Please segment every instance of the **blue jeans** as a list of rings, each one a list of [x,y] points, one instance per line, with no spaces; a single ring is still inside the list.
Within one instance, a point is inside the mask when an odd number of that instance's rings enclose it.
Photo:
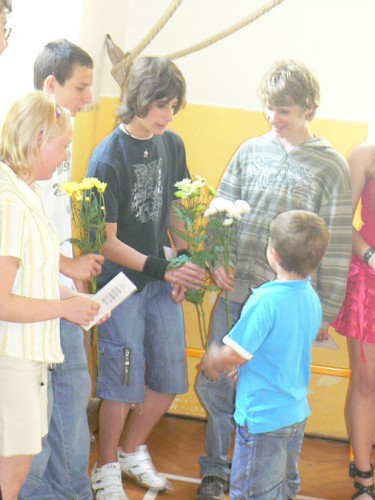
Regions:
[[[257,434],[253,434],[249,431],[247,426],[238,426],[236,436],[230,483],[230,500],[285,500],[289,497],[293,498],[297,496],[299,489],[298,462],[304,435],[305,421],[270,432]],[[294,481],[288,481],[289,470],[293,464],[295,471]]]
[[[212,381],[200,374],[198,380],[196,388],[199,396],[207,412],[207,425],[205,439],[205,444],[206,456],[200,456],[198,460],[200,465],[200,471],[201,477],[212,475],[220,477],[225,480],[229,480],[230,466],[230,461],[228,457],[232,434],[235,426],[233,417],[235,405],[235,394],[236,384],[229,378],[224,375],[216,381]],[[228,333],[227,324],[225,298],[219,298],[216,304],[213,314],[209,343],[215,342],[221,345],[221,339]],[[230,308],[231,324],[234,325],[239,318],[243,304],[230,301],[229,304]]]
[[[20,500],[38,499],[49,500],[91,500],[93,496],[88,471],[90,448],[90,436],[87,417],[87,405],[89,400],[91,388],[91,381],[87,366],[87,358],[84,346],[82,329],[77,325],[61,320],[60,324],[61,332],[61,345],[65,358],[64,363],[56,365],[54,370],[49,371],[48,405],[50,421],[48,435],[43,438],[42,451],[39,455],[33,457],[31,468],[19,496]]]

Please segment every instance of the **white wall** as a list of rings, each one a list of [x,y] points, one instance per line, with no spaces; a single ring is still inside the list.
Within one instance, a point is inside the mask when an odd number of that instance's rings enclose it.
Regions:
[[[256,92],[260,78],[274,61],[281,58],[296,58],[302,60],[315,71],[321,83],[322,99],[318,117],[367,122],[369,115],[369,104],[372,93],[372,77],[375,72],[375,0],[285,0],[281,4],[253,23],[227,38],[200,52],[176,60],[188,80],[188,95],[190,102],[254,109],[260,109]],[[202,40],[230,26],[265,4],[267,0],[185,0],[168,23],[147,50],[149,54],[168,54]],[[171,2],[168,0],[129,0],[129,23],[123,42],[128,50],[136,45]]]
[[[94,79],[93,92],[94,100],[98,99],[99,95],[119,95],[119,88],[112,76],[110,72],[112,67],[107,53],[105,42],[105,34],[110,34],[114,40],[119,40],[121,46],[123,45],[124,35],[127,31],[128,5],[128,0],[83,0],[81,42],[82,46],[89,47],[89,52],[95,61],[94,72]],[[154,3],[160,3],[158,0]]]
[[[260,109],[256,91],[261,77],[275,59],[297,57],[314,69],[321,83],[322,101],[317,117],[368,122],[373,95],[373,76],[375,72],[375,0],[285,0],[272,11],[235,34],[202,51],[176,60],[187,80],[189,102],[253,109]],[[0,58],[0,117],[15,97],[32,88],[32,67],[35,57],[44,44],[53,38],[66,37],[81,45],[95,58],[95,95],[118,95],[119,89],[110,75],[110,67],[104,44],[104,36],[107,31],[124,50],[131,50],[142,39],[173,0],[14,0],[14,10],[9,23],[13,29],[9,47]],[[200,41],[230,26],[265,4],[267,0],[184,0],[168,23],[144,52],[153,55],[165,55]]]
[[[9,18],[7,25],[12,27],[12,32],[9,41],[9,45],[0,58],[0,120],[13,101],[19,96],[33,89],[33,65],[36,57],[46,43],[57,38],[67,38],[75,43],[79,43],[80,35],[81,11],[81,0],[13,0],[13,12]]]

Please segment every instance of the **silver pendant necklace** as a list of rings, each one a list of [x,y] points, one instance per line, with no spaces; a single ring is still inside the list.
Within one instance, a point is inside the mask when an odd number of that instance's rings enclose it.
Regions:
[[[121,127],[126,134],[134,139],[141,141],[143,141],[150,140],[153,136],[153,134],[152,133],[149,137],[143,138],[136,137],[131,134],[128,130],[125,124],[123,124],[125,123],[121,124]],[[149,154],[148,147],[145,147],[143,154],[143,156],[146,160],[148,158]]]

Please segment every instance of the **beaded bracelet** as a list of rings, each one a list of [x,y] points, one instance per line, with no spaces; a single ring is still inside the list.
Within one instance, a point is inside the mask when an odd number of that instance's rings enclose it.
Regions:
[[[369,247],[364,253],[362,258],[364,262],[368,265],[369,261],[369,260],[371,257],[375,252],[375,248],[371,247]]]

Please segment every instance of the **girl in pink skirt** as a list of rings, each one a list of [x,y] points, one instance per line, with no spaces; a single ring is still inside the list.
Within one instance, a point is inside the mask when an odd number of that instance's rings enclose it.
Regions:
[[[348,158],[352,179],[352,193],[353,215],[361,198],[362,208],[361,215],[363,224],[360,230],[353,229],[353,251],[347,284],[346,297],[338,316],[332,324],[337,332],[348,337],[348,343],[352,374],[347,403],[346,414],[349,435],[353,449],[355,461],[350,468],[350,473],[355,479],[354,485],[357,490],[352,499],[375,499],[373,477],[373,468],[371,464],[371,451],[374,439],[375,423],[375,201],[375,146],[364,142],[354,147]]]

